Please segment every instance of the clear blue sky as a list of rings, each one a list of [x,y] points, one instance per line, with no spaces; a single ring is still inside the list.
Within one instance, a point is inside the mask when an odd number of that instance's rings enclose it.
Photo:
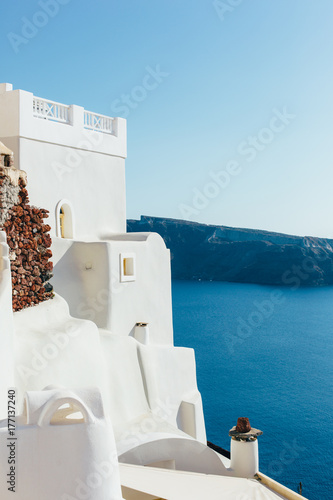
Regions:
[[[83,105],[86,109],[108,115],[122,115],[128,118],[127,208],[128,218],[138,218],[140,214],[189,219],[212,224],[258,228],[290,233],[333,237],[333,2],[329,0],[223,0],[214,4],[213,0],[61,0],[39,1],[16,0],[1,3],[1,80],[40,96],[65,103]],[[23,31],[27,19],[41,25],[46,18],[39,15],[41,3],[48,12],[45,26]],[[9,33],[24,37],[20,38],[8,38]]]

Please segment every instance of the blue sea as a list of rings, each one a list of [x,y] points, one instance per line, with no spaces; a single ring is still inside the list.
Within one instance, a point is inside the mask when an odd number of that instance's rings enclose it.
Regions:
[[[288,288],[218,282],[173,281],[173,304],[175,345],[195,348],[198,386],[202,394],[208,440],[230,450],[229,429],[236,424],[238,417],[248,417],[252,426],[262,430],[263,434],[259,439],[259,452],[260,470],[295,491],[302,481],[303,495],[311,500],[333,500],[333,461],[332,456],[333,416],[333,287],[293,290]]]

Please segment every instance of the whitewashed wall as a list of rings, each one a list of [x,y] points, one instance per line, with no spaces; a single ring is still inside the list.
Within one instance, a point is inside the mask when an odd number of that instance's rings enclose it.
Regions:
[[[15,152],[16,166],[27,172],[30,203],[50,210],[49,224],[52,228],[54,273],[53,286],[57,294],[54,299],[14,314],[14,326],[16,339],[15,368],[20,405],[26,390],[38,391],[53,383],[75,388],[95,386],[101,390],[106,409],[117,432],[118,448],[125,450],[135,422],[135,446],[139,445],[136,425],[143,427],[154,418],[157,433],[186,436],[181,430],[204,444],[206,438],[201,399],[197,388],[193,350],[173,348],[170,254],[160,236],[153,233],[126,233],[125,192],[126,122],[121,119],[102,119],[104,131],[89,130],[83,126],[90,123],[83,108],[36,100],[31,93],[19,90],[13,91],[10,85],[0,84],[0,139]],[[72,207],[73,233],[70,238],[60,238],[56,211],[61,200]],[[0,296],[1,317],[5,311],[5,331],[11,339],[11,294],[9,266],[7,261],[6,290]],[[144,345],[136,338],[136,323],[148,324],[143,329]],[[10,364],[11,346],[3,343],[4,348],[0,355]],[[124,272],[124,257],[134,265],[130,273]],[[7,376],[0,388],[4,390],[10,385],[10,369]],[[153,447],[153,459],[159,461],[158,447]],[[90,120],[99,119],[92,113]]]
[[[84,108],[74,105],[65,107],[67,122],[56,121],[63,106],[55,104],[53,108],[42,108],[43,100],[39,101],[29,92],[18,90],[11,90],[10,84],[0,84],[0,140],[13,149],[16,167],[26,171],[28,175],[28,188],[32,204],[48,209],[50,213],[51,234],[55,235],[56,226],[55,213],[58,202],[65,198],[69,200],[73,207],[75,222],[74,233],[76,238],[103,238],[106,234],[126,231],[125,171],[126,145],[126,119],[99,117],[103,125],[103,120],[112,127],[112,133],[93,130],[85,127],[90,126]],[[89,120],[96,119],[100,116],[92,113]],[[52,106],[52,101],[45,101],[45,106]],[[51,117],[53,112],[57,118]]]
[[[160,236],[154,233],[131,233],[111,236],[107,242],[79,242],[55,237],[53,246],[55,267],[52,281],[55,291],[64,297],[68,303],[73,316],[94,321],[98,326],[119,335],[134,335],[134,327],[137,322],[149,323],[150,343],[172,345],[173,341],[171,287],[170,254]],[[135,280],[121,283],[121,255],[133,255],[135,259]]]
[[[10,263],[8,257],[8,247],[6,243],[6,236],[4,232],[0,231],[0,336],[1,340],[0,359],[1,376],[0,377],[0,420],[7,417],[7,395],[8,389],[14,385],[13,356],[13,324],[12,301],[12,291],[11,280]]]
[[[141,444],[147,438],[138,435],[152,430],[149,424],[155,414],[153,431],[178,435],[177,426],[200,441],[205,443],[205,430],[200,395],[197,389],[193,351],[185,348],[163,347],[155,345],[144,346],[131,337],[113,334],[106,330],[99,330],[93,322],[71,317],[65,300],[58,296],[53,299],[31,308],[15,313],[14,320],[16,339],[16,381],[21,411],[25,391],[39,391],[47,386],[54,385],[73,388],[98,387],[102,394],[106,413],[111,419],[119,446],[128,449]],[[193,407],[194,412],[183,416],[182,423],[177,418],[183,401],[188,401]],[[194,433],[187,432],[191,427]]]

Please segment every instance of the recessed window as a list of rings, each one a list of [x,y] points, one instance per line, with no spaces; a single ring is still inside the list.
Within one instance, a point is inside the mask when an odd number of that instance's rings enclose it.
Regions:
[[[67,200],[62,200],[57,204],[56,211],[57,235],[60,238],[67,238],[72,239],[74,236],[74,222],[73,211],[71,203]]]
[[[135,281],[136,277],[136,255],[133,253],[128,253],[124,254],[120,254],[120,281],[122,282]]]
[[[60,221],[60,234],[61,238],[62,238],[66,237],[64,235],[64,212],[63,208],[60,208],[60,212],[59,217]]]
[[[124,270],[123,268],[124,276],[134,276],[134,258],[124,258],[123,260],[123,264]]]

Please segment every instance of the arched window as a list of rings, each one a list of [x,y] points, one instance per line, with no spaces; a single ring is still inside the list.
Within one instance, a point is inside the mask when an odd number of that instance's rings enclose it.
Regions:
[[[56,209],[56,220],[57,236],[61,238],[67,238],[72,239],[74,236],[74,217],[72,204],[67,200],[62,200],[58,202]]]
[[[64,238],[64,211],[62,207],[60,209],[59,219],[60,227],[60,234],[61,238]]]

